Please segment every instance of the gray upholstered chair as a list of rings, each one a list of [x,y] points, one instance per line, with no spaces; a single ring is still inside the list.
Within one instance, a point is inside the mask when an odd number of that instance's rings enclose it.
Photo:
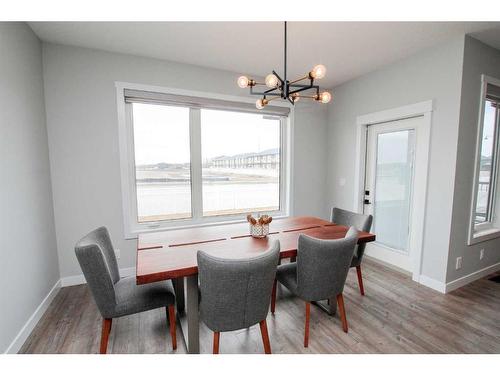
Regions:
[[[366,215],[353,212],[334,207],[332,207],[331,220],[334,223],[345,226],[352,226],[360,231],[369,232],[371,228],[373,219],[373,215]],[[355,267],[357,272],[357,277],[361,295],[365,295],[362,275],[361,264],[366,244],[364,243],[356,246],[353,258],[350,267]]]
[[[271,294],[280,252],[280,243],[276,241],[271,248],[262,254],[252,258],[232,260],[215,257],[203,251],[199,251],[197,255],[200,289],[200,315],[203,322],[214,332],[213,353],[217,354],[219,350],[219,344],[220,332],[232,331],[249,327],[259,323],[264,347],[266,354],[271,354],[271,349],[268,334],[266,320],[269,308]]]
[[[339,311],[344,331],[348,331],[343,295],[343,289],[358,237],[358,231],[352,226],[343,239],[329,240],[318,239],[301,234],[298,241],[297,261],[279,266],[276,275],[276,279],[295,295],[306,301],[304,347],[308,347],[309,333],[310,306],[312,301],[320,301],[336,297],[339,307]],[[271,312],[275,313],[276,289],[276,280],[273,289],[271,304]]]
[[[106,227],[100,227],[82,238],[75,246],[75,252],[85,278],[103,319],[100,349],[101,355],[106,353],[108,340],[113,318],[129,315],[162,307],[168,307],[167,313],[169,317],[170,331],[173,349],[176,350],[175,299],[171,282],[160,282],[137,286],[134,277],[120,278],[119,271],[113,247]]]

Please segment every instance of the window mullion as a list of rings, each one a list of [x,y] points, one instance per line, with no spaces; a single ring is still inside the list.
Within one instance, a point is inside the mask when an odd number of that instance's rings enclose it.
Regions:
[[[499,162],[500,144],[499,113],[498,103],[496,103],[495,114],[495,123],[493,155],[492,162],[493,162],[492,169],[492,177],[490,181],[490,186],[491,192],[488,203],[489,221],[493,223],[496,221],[496,216],[495,212],[496,208],[496,200],[498,177]]]
[[[203,213],[202,179],[201,135],[201,112],[199,108],[190,108],[190,146],[191,168],[191,188],[192,214],[195,221],[201,220]]]

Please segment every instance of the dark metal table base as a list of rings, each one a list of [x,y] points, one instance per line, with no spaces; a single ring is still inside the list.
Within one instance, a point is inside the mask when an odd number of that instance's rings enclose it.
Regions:
[[[181,328],[181,333],[187,347],[188,353],[196,354],[199,353],[199,308],[198,303],[199,299],[198,290],[198,275],[194,275],[188,277],[175,279],[173,282],[176,294],[176,301],[178,314],[177,315]]]
[[[336,314],[337,304],[335,300],[333,299],[332,298],[332,303],[329,305],[327,300],[326,303],[322,301],[313,301],[312,304],[318,307],[330,315],[333,316]]]

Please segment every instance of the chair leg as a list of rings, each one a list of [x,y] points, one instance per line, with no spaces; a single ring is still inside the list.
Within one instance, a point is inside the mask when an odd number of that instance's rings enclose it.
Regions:
[[[304,347],[308,348],[309,334],[309,330],[310,312],[310,302],[306,302],[306,306],[305,325],[304,343]]]
[[[345,308],[344,303],[343,295],[342,293],[338,295],[337,296],[337,301],[339,309],[339,313],[341,321],[342,321],[342,325],[344,332],[348,333],[348,326],[346,316]]]
[[[109,336],[111,329],[112,323],[112,319],[103,319],[102,324],[102,329],[100,347],[100,354],[106,354]]]
[[[220,332],[214,332],[213,349],[213,354],[219,354],[219,346]]]
[[[262,337],[264,348],[265,354],[271,354],[271,349],[269,337],[268,333],[266,320],[265,319],[259,322]]]
[[[271,313],[274,314],[275,312],[276,297],[277,289],[277,281],[275,278],[273,285],[271,300]]]
[[[170,329],[170,333],[171,337],[173,350],[177,350],[176,330],[176,325],[175,308],[173,304],[168,306],[168,316]]]
[[[360,266],[356,266],[357,275],[359,287],[361,295],[365,295],[363,283],[362,277],[361,266],[359,265]]]

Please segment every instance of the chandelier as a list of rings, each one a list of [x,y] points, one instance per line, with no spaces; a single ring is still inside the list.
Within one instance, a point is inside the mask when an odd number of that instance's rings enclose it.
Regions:
[[[305,98],[312,99],[318,102],[325,103],[329,103],[332,98],[332,94],[326,91],[320,92],[319,86],[314,84],[315,80],[323,78],[326,74],[326,70],[325,66],[320,64],[313,67],[313,69],[304,76],[300,78],[290,81],[287,78],[287,22],[284,22],[284,70],[282,78],[274,69],[265,79],[265,83],[260,83],[246,76],[240,76],[237,81],[238,87],[243,88],[250,87],[250,95],[258,95],[263,97],[256,101],[256,106],[259,110],[263,108],[271,101],[280,98],[288,101],[293,105],[301,98]],[[260,92],[255,91],[255,86],[266,86],[267,88]],[[311,90],[309,94],[304,94],[306,90]],[[310,82],[301,82],[307,80]]]

